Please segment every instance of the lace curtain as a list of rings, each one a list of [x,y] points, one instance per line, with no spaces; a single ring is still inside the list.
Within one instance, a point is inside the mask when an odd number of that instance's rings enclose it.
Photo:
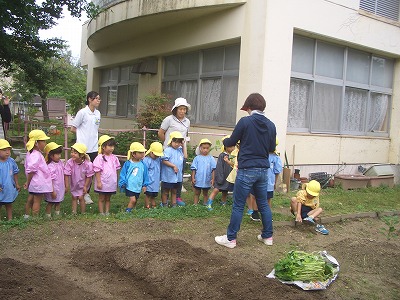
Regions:
[[[309,112],[311,108],[310,106],[311,92],[311,86],[312,82],[304,80],[295,79],[291,79],[290,90],[289,106],[288,119],[288,127],[293,129],[298,128],[308,128]]]
[[[221,83],[222,83],[220,78],[216,78],[212,79],[207,79],[202,81],[201,98],[201,109],[202,113],[200,117],[201,121],[212,122],[218,123],[220,112],[220,103],[221,87]]]
[[[389,96],[384,94],[371,93],[371,102],[368,119],[367,120],[367,131],[370,132],[382,131],[386,131],[386,122],[385,122],[387,114],[388,107],[389,101]]]
[[[366,110],[366,106],[368,97],[367,91],[358,89],[350,88],[346,88],[344,103],[343,115],[342,124],[342,130],[348,132],[354,131],[357,132],[364,132],[364,126]]]

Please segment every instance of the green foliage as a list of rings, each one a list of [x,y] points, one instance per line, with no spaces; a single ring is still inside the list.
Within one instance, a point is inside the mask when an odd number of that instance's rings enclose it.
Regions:
[[[137,121],[140,128],[145,127],[152,129],[158,129],[165,117],[171,114],[171,99],[167,95],[163,94],[152,93],[139,100],[143,103],[140,107],[137,116]],[[159,140],[156,132],[148,132],[147,138],[150,142]]]
[[[62,16],[64,5],[73,17],[80,18],[83,12],[87,12],[90,17],[94,17],[96,10],[99,14],[99,9],[87,0],[45,0],[41,1],[27,0],[0,0],[0,24],[2,29],[0,32],[0,68],[9,72],[13,71],[16,67],[23,69],[29,77],[35,77],[36,70],[41,67],[39,59],[48,59],[58,55],[60,50],[65,49],[65,41],[55,38],[41,40],[39,36],[39,30],[46,30],[52,28]]]
[[[389,241],[392,238],[398,237],[400,232],[400,229],[396,228],[399,223],[400,223],[399,216],[386,216],[381,218],[381,220],[385,223],[386,227],[383,227],[380,229],[382,234],[384,234]]]
[[[122,132],[115,136],[116,145],[117,144],[114,151],[114,154],[125,155],[126,155],[129,150],[130,146],[131,143],[136,141],[137,142],[142,142],[142,139],[141,132]]]
[[[48,113],[46,103],[47,97],[56,97],[66,99],[70,106],[71,113],[76,113],[84,104],[86,85],[86,75],[84,70],[78,65],[74,63],[70,52],[60,52],[58,57],[54,57],[43,59],[37,59],[38,66],[34,75],[30,74],[23,69],[17,68],[11,74],[14,80],[13,85],[13,89],[17,94],[21,94],[23,99],[28,102],[36,95],[39,95],[42,99],[43,114],[46,120],[48,119]]]
[[[275,270],[275,276],[280,279],[286,281],[301,281],[305,282],[318,281],[324,281],[334,276],[334,269],[331,263],[327,263],[322,256],[318,253],[309,253],[302,251],[297,251],[293,250],[288,252],[286,256],[278,261],[274,266]]]

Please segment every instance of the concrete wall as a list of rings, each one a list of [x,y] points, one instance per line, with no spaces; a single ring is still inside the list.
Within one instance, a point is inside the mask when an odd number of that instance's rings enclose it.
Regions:
[[[237,119],[245,115],[239,109],[249,93],[258,92],[264,95],[267,101],[267,116],[276,123],[280,143],[279,148],[283,156],[286,149],[288,158],[295,156],[295,164],[306,166],[312,164],[320,166],[326,164],[334,167],[343,162],[355,166],[359,163],[400,163],[400,23],[390,22],[385,19],[372,16],[358,10],[359,0],[340,0],[332,1],[316,0],[300,1],[296,0],[200,1],[172,1],[165,10],[153,1],[149,1],[155,5],[152,10],[144,10],[139,7],[132,8],[133,2],[143,3],[148,1],[129,1],[114,6],[95,23],[90,24],[89,34],[84,32],[82,39],[86,40],[90,34],[95,35],[99,33],[92,43],[100,49],[93,53],[83,42],[82,55],[82,63],[88,67],[88,89],[98,88],[98,69],[120,64],[126,64],[145,57],[154,56],[159,58],[159,74],[141,76],[140,80],[139,95],[143,95],[154,89],[160,88],[162,64],[161,58],[167,55],[237,42],[241,42],[241,54],[237,112]],[[292,41],[294,33],[300,34],[382,55],[396,59],[394,84],[393,89],[390,137],[384,138],[312,134],[296,134],[287,132],[287,116],[291,70]],[[123,128],[131,126],[130,120],[124,121],[120,119],[113,121],[103,118],[101,127],[112,126]],[[120,36],[123,32],[113,32],[112,28],[128,27],[123,18],[131,20],[131,35],[122,40]],[[197,131],[229,133],[232,128],[198,127],[193,126],[190,131]],[[114,35],[118,35],[116,43],[104,42],[103,49],[99,36],[106,41]],[[174,5],[179,11],[174,11]]]

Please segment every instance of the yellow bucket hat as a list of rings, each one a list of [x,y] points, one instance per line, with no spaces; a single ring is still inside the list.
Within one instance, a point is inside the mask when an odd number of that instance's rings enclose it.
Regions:
[[[184,139],[184,138],[180,132],[176,131],[172,132],[171,131],[169,138],[168,145],[170,145],[172,141],[172,139]]]
[[[54,142],[51,142],[47,144],[44,149],[45,154],[45,158],[46,162],[48,159],[48,155],[50,151],[57,149],[61,147],[62,147],[62,145],[58,145],[58,144]]]
[[[221,153],[225,152],[225,149],[223,144],[223,140],[227,138],[230,138],[230,135],[228,135],[224,136],[221,140],[222,144],[221,142],[222,146],[221,147]]]
[[[114,138],[107,135],[104,135],[100,137],[98,143],[98,152],[100,155],[101,151],[101,150],[103,143],[111,139],[112,139]]]
[[[206,138],[202,139],[201,139],[199,143],[199,147],[201,144],[209,144],[211,147],[212,144],[210,140]]]
[[[29,140],[26,145],[27,150],[30,151],[34,146],[36,141],[42,141],[50,139],[42,130],[34,129],[36,130],[32,130],[29,134]]]
[[[163,147],[161,143],[159,142],[153,142],[150,146],[150,148],[146,153],[147,156],[150,152],[153,152],[154,155],[159,156],[159,157],[164,156],[163,149]]]
[[[3,139],[0,139],[0,147],[1,151],[3,149],[9,148],[13,148],[12,147],[7,140]]]
[[[71,146],[71,148],[72,148],[78,152],[78,153],[82,154],[86,154],[87,149],[86,145],[85,145],[82,143],[76,143]]]
[[[131,157],[131,153],[134,152],[146,152],[146,150],[142,144],[138,142],[134,142],[130,145],[130,149],[127,154],[127,159],[129,160]]]

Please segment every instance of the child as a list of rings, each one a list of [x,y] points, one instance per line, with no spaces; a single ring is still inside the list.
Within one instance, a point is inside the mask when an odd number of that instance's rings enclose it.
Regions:
[[[317,221],[317,217],[322,213],[322,209],[319,205],[319,195],[321,187],[319,182],[315,180],[311,180],[310,182],[304,185],[305,189],[303,189],[297,192],[296,197],[292,197],[291,202],[291,211],[296,217],[296,222],[306,221],[313,224]],[[320,233],[326,235],[330,232],[322,225],[317,223],[315,230]]]
[[[125,190],[125,194],[130,198],[129,203],[126,212],[130,213],[136,206],[141,191],[146,192],[146,188],[149,183],[148,172],[146,165],[144,164],[142,160],[144,157],[146,150],[142,144],[138,142],[134,142],[130,145],[130,149],[127,155],[127,160],[124,164],[120,173],[120,178],[118,184],[121,190]]]
[[[4,204],[6,212],[8,221],[12,220],[12,204],[15,200],[17,196],[20,189],[18,182],[18,177],[19,169],[14,159],[10,157],[11,151],[11,147],[8,141],[0,138],[0,208]]]
[[[207,210],[212,210],[211,203],[212,205],[212,200],[207,201],[208,197],[208,192],[210,188],[214,185],[214,171],[216,167],[216,163],[214,158],[209,154],[212,143],[207,139],[202,139],[199,144],[199,150],[200,154],[195,157],[191,165],[192,174],[191,175],[191,179],[194,191],[194,205],[198,205],[199,196],[202,191],[203,196],[203,203],[207,205]]]
[[[87,192],[91,181],[91,177],[94,175],[93,166],[88,155],[86,154],[87,148],[84,144],[80,143],[76,143],[71,146],[71,157],[66,163],[64,168],[65,188],[66,192],[70,187],[70,191],[72,195],[72,214],[76,215],[77,211],[78,200],[79,201],[81,213],[84,214],[86,209],[86,203],[84,200],[84,196]]]
[[[46,216],[50,218],[51,216],[51,210],[54,205],[56,217],[60,215],[60,207],[61,203],[64,199],[65,193],[64,168],[64,164],[61,160],[61,156],[63,147],[54,142],[50,142],[44,149],[45,155],[45,159],[48,165],[50,172],[52,181],[52,185],[53,189],[51,193],[45,193],[45,201],[47,202],[46,211]]]
[[[111,195],[116,193],[117,187],[117,170],[121,169],[120,163],[118,159],[113,153],[116,144],[115,139],[107,135],[102,135],[99,139],[98,143],[99,147],[98,151],[98,155],[93,162],[93,170],[95,173],[95,178],[94,191],[99,193],[98,204],[99,211],[100,215],[109,215],[110,207],[110,201]]]
[[[268,169],[268,177],[267,198],[268,204],[272,210],[272,200],[275,188],[275,184],[279,174],[282,172],[282,162],[276,149],[274,152],[270,152],[268,158],[270,167]],[[250,218],[254,221],[261,221],[258,211],[256,201],[254,195],[250,195],[251,199],[251,204],[253,211]],[[276,137],[276,146],[279,144],[278,140]]]
[[[183,206],[186,204],[182,201],[177,200],[176,195],[178,187],[183,180],[183,173],[182,175],[184,157],[182,147],[184,138],[181,133],[177,131],[170,132],[170,137],[168,143],[168,147],[164,151],[164,156],[162,159],[161,171],[162,191],[162,204],[165,208],[167,205],[167,199],[170,192],[171,194],[171,199],[172,207],[176,207],[176,205]]]
[[[221,201],[221,205],[226,205],[227,198],[228,192],[233,190],[233,184],[227,181],[227,178],[231,172],[234,165],[232,153],[235,149],[235,146],[227,147],[222,146],[222,151],[218,158],[216,165],[214,180],[214,188],[210,195],[208,200],[206,204],[208,209],[210,209],[212,205],[214,199],[219,192],[223,193],[222,194]],[[222,142],[228,136],[227,136],[222,139]]]
[[[162,144],[158,142],[154,142],[150,145],[150,149],[146,152],[146,156],[143,160],[143,162],[146,166],[148,170],[149,183],[146,189],[145,196],[146,194],[145,201],[145,207],[150,209],[150,202],[152,209],[156,207],[155,199],[158,195],[158,192],[160,188],[160,177],[161,161],[161,157],[164,156]]]
[[[25,165],[25,171],[27,176],[27,180],[23,187],[28,190],[31,197],[29,197],[26,206],[26,210],[24,218],[29,218],[30,209],[32,208],[32,215],[36,216],[39,214],[41,202],[45,193],[49,193],[53,191],[53,188],[50,171],[42,154],[43,151],[46,145],[46,140],[51,139],[41,130],[32,130],[29,134],[29,140],[26,145],[28,151],[26,156]]]

